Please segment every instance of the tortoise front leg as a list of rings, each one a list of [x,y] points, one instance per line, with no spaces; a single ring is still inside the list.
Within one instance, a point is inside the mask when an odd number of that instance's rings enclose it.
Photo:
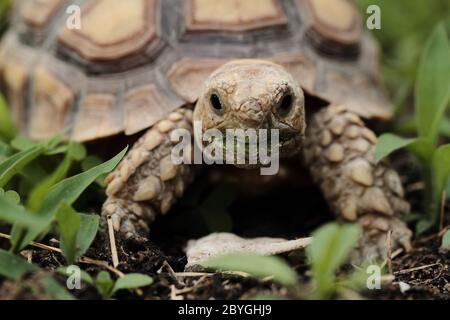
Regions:
[[[149,225],[158,213],[166,214],[176,199],[182,196],[186,186],[194,179],[193,165],[184,164],[174,165],[170,155],[174,144],[170,139],[170,133],[177,128],[183,128],[192,132],[192,111],[186,108],[182,108],[172,113],[165,119],[156,124],[139,139],[118,166],[106,179],[108,185],[106,191],[108,198],[102,208],[102,226],[106,225],[106,219],[111,219],[114,230],[126,239],[144,237],[148,236]]]
[[[374,133],[366,127],[361,119],[355,114],[348,111],[342,106],[330,106],[313,115],[308,126],[303,154],[303,161],[310,170],[315,181],[321,189],[332,210],[343,220],[351,222],[359,222],[363,230],[363,235],[357,248],[353,253],[351,259],[355,264],[367,259],[376,258],[385,258],[387,250],[387,231],[392,230],[392,249],[401,246],[406,249],[410,249],[410,238],[412,233],[398,217],[409,212],[409,205],[404,199],[404,192],[398,174],[385,162],[375,163],[374,156],[374,150],[377,139]]]

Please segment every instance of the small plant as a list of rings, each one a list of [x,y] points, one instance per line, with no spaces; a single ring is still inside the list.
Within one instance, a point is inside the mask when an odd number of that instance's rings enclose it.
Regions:
[[[22,258],[10,252],[0,249],[0,277],[4,277],[12,281],[22,281],[22,287],[30,289],[33,292],[42,290],[44,295],[50,298],[60,300],[73,300],[74,298],[67,290],[56,281],[50,273],[45,272],[35,265],[26,261]],[[38,275],[39,283],[35,283],[35,279],[29,281],[24,279],[25,275],[32,275],[30,274]]]
[[[62,142],[63,133],[57,134],[52,138],[45,141],[36,142],[20,136],[16,136],[16,132],[4,100],[0,96],[0,222],[5,222],[12,225],[10,240],[13,252],[17,252],[27,246],[31,241],[36,240],[50,232],[56,231],[60,237],[60,245],[67,263],[72,264],[82,255],[86,252],[94,239],[98,229],[99,221],[99,216],[79,213],[74,210],[72,206],[87,188],[101,177],[113,170],[126,153],[126,149],[110,160],[104,163],[92,157],[88,157],[84,146],[75,142]],[[84,171],[69,177],[75,165]]]
[[[108,272],[104,271],[99,272],[94,280],[87,272],[82,270],[80,275],[82,281],[95,287],[100,295],[105,299],[109,299],[113,297],[119,290],[128,289],[135,289],[147,286],[153,284],[153,278],[149,276],[143,274],[135,273],[126,274],[114,281]],[[66,268],[63,267],[56,270],[63,275],[67,275]]]
[[[340,225],[336,223],[330,223],[314,231],[312,243],[306,249],[308,260],[312,270],[312,290],[306,290],[299,285],[296,272],[285,262],[280,258],[272,256],[264,256],[246,253],[229,254],[213,258],[201,263],[204,267],[220,271],[226,271],[243,272],[260,279],[269,278],[273,281],[287,287],[291,293],[299,298],[324,299],[338,296],[349,290],[356,290],[362,287],[367,277],[363,269],[358,269],[345,276],[336,277],[336,272],[346,261],[351,251],[357,243],[360,233],[358,225]]]
[[[415,138],[405,138],[389,133],[381,135],[375,151],[375,159],[379,161],[394,151],[406,147],[418,158],[423,167],[423,174],[425,182],[424,197],[425,201],[424,205],[426,214],[416,226],[418,234],[436,227],[438,220],[441,200],[450,174],[450,144],[438,145],[438,137],[444,115],[450,99],[450,45],[444,24],[439,24],[426,44],[420,63],[415,88],[415,122],[419,136]]]

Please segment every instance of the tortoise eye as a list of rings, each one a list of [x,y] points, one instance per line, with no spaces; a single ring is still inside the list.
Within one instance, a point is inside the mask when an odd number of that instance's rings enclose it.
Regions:
[[[217,94],[213,94],[210,96],[210,100],[211,106],[215,111],[219,111],[220,113],[223,109],[223,107],[221,102]]]
[[[279,105],[278,108],[280,112],[280,113],[285,114],[289,113],[292,108],[293,104],[293,96],[290,94],[288,94],[284,96]]]

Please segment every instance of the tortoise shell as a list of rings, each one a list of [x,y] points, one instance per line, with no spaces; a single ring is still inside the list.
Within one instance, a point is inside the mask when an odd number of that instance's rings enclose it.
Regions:
[[[64,128],[69,128],[68,138],[80,141],[88,141],[123,133],[132,135],[151,126],[175,109],[196,100],[203,82],[210,73],[227,61],[238,58],[260,58],[274,61],[286,67],[306,92],[330,102],[342,104],[365,118],[382,120],[391,117],[391,106],[378,85],[378,53],[376,43],[362,32],[362,21],[356,9],[349,0],[152,0],[22,0],[16,2],[11,25],[0,46],[0,76],[2,88],[12,109],[15,121],[23,133],[35,139],[47,138]],[[81,7],[81,29],[72,29],[70,23],[73,2]]]

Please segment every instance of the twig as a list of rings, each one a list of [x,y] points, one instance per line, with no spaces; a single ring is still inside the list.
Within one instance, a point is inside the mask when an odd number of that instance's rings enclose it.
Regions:
[[[81,258],[80,256],[79,262],[82,263],[86,264],[95,265],[101,267],[110,271],[116,274],[117,276],[122,277],[124,276],[124,273],[114,267],[109,265],[106,261],[96,260],[88,257],[82,256]]]
[[[81,256],[78,261],[78,262],[86,264],[93,265],[106,269],[120,277],[124,277],[122,276],[126,275],[119,270],[114,267],[109,265],[108,262],[94,259],[88,257],[82,256]],[[50,246],[32,241],[30,244],[31,246],[39,248],[44,250],[56,252],[62,254],[62,253],[61,249]],[[10,239],[11,237],[12,236],[6,234],[0,233],[0,238]],[[140,296],[142,296],[144,292],[140,289],[135,289],[136,294]]]
[[[110,246],[112,257],[113,265],[115,268],[119,265],[119,261],[116,244],[115,239],[114,230],[111,216],[108,216],[107,219],[108,230],[109,234]]]
[[[399,274],[403,274],[412,272],[425,269],[431,267],[438,265],[440,265],[440,263],[433,263],[428,265],[422,266],[406,269],[401,270],[394,272],[395,275]]]
[[[112,272],[121,277],[125,275],[122,272],[115,268],[110,266],[107,262],[103,261],[97,260],[83,256],[79,258],[79,262],[82,263],[94,265],[107,269]],[[60,253],[62,253],[61,249],[32,241],[30,244],[31,246],[39,248],[45,250]],[[10,239],[11,237],[12,236],[6,234],[0,233],[0,238]]]
[[[49,251],[58,252],[58,253],[62,253],[61,249],[43,244],[32,241],[31,243],[30,241],[30,245],[35,247]],[[9,239],[11,239],[11,236],[6,234],[0,233],[0,238]]]
[[[177,277],[195,277],[210,276],[215,274],[215,273],[197,272],[176,272],[173,274]]]

